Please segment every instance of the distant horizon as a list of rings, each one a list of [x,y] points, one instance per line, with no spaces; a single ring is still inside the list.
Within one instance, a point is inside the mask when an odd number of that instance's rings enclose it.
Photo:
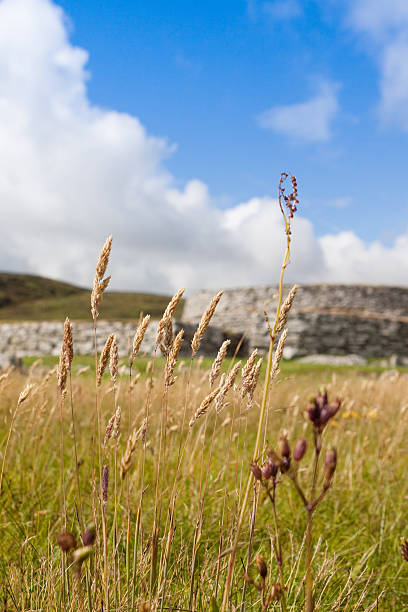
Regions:
[[[408,285],[374,284],[359,283],[323,282],[295,282],[294,283],[284,282],[283,287],[287,289],[291,288],[295,284],[299,285],[299,289],[303,286],[311,287],[312,286],[336,286],[365,287],[393,289],[408,289]],[[253,289],[271,288],[272,289],[278,288],[278,282],[269,284],[267,283],[262,284],[230,287],[215,287],[201,288],[190,290],[187,286],[185,289],[185,295],[201,292],[211,293],[213,290],[214,294],[218,291],[243,291]],[[0,270],[0,275],[21,276],[25,276],[58,282],[73,286],[74,288],[91,292],[92,288],[92,282],[88,287],[74,284],[69,281],[59,278],[55,278],[38,274],[34,274],[29,272],[17,272]],[[162,296],[171,296],[171,294],[157,291],[149,291],[142,289],[112,289],[108,287],[105,293],[124,293],[147,294]]]

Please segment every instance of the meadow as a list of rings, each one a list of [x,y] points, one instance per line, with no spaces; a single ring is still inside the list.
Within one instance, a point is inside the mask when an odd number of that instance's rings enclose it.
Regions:
[[[297,288],[282,296],[284,270],[289,261],[290,223],[297,201],[296,180],[290,197],[279,186],[287,240],[280,281],[280,296],[276,313],[265,316],[270,335],[270,348],[267,357],[254,352],[245,360],[229,354],[226,340],[215,359],[202,359],[199,348],[222,293],[215,295],[198,326],[190,346],[183,346],[183,332],[173,337],[172,320],[184,292],[177,292],[164,310],[158,326],[156,356],[143,357],[143,338],[150,316],[140,317],[129,356],[119,357],[115,336],[108,336],[103,353],[88,357],[76,356],[70,321],[66,318],[58,365],[50,358],[26,360],[22,369],[11,368],[0,375],[0,599],[3,610],[59,610],[241,612],[248,610],[315,611],[402,611],[408,607],[408,544],[400,539],[408,535],[406,457],[408,424],[407,373],[376,368],[330,368],[282,361],[287,322]],[[103,294],[110,280],[106,275],[112,241],[108,238],[99,258],[90,302],[96,338],[99,317],[103,315]]]

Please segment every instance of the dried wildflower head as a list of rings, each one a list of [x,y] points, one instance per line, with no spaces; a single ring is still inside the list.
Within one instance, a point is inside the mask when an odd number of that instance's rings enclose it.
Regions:
[[[408,539],[402,537],[400,541],[400,548],[403,559],[408,562]]]
[[[290,447],[286,431],[282,431],[279,438],[278,444],[278,448],[281,455],[283,457],[288,459],[290,457],[291,453]]]
[[[267,575],[267,568],[266,563],[262,555],[258,554],[255,560],[258,571],[262,579],[265,579]]]
[[[283,213],[284,209],[283,206],[287,207],[289,219],[293,218],[294,214],[297,210],[297,205],[299,204],[297,182],[296,177],[292,175],[282,171],[279,184],[279,202]],[[290,178],[291,184],[291,191],[288,195],[286,192],[285,183],[288,178]]]
[[[335,416],[339,409],[342,401],[338,399],[335,402],[329,403],[327,391],[323,394],[319,393],[311,402],[305,412],[305,417],[310,421],[311,421],[315,428],[321,433],[331,418]]]
[[[92,522],[85,530],[82,536],[83,545],[86,547],[88,546],[92,546],[94,544],[96,537],[96,531],[95,526]]]
[[[296,443],[293,450],[293,457],[295,461],[299,462],[304,456],[306,451],[307,445],[307,443],[305,439],[298,439]]]
[[[265,464],[264,464],[262,472],[265,480],[274,479],[275,479],[278,472],[279,466],[279,465],[274,462],[270,459],[269,458]]]
[[[280,584],[278,583],[273,583],[271,586],[269,601],[271,602],[273,601],[277,601],[281,598],[282,594],[282,588]]]
[[[324,477],[326,483],[330,483],[333,477],[334,473],[336,469],[337,461],[337,454],[336,449],[332,449],[327,451],[325,455],[324,462]]]
[[[262,479],[262,471],[261,469],[256,462],[252,462],[250,465],[250,469],[256,480],[261,481]]]
[[[77,544],[75,536],[69,532],[62,532],[57,534],[56,538],[59,546],[63,552],[67,552],[71,550],[76,548]]]

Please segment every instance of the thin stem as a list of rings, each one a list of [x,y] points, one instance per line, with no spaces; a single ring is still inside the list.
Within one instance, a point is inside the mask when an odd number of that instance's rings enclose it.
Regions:
[[[282,301],[283,289],[283,280],[284,272],[289,260],[290,252],[290,227],[287,221],[284,212],[285,228],[287,240],[286,249],[280,275],[279,286],[279,294],[274,325],[269,347],[267,367],[262,401],[258,424],[257,436],[252,460],[256,460],[259,454],[261,439],[263,431],[271,377],[271,372],[273,360],[273,353],[274,339],[276,332]],[[253,473],[250,471],[245,492],[232,549],[229,559],[228,570],[224,591],[223,599],[220,612],[226,612],[232,583],[232,579],[239,539],[247,508],[251,486],[253,482]]]

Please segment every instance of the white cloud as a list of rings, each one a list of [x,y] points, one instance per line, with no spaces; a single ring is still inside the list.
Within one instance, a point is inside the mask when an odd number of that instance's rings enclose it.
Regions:
[[[338,85],[325,81],[320,83],[319,90],[313,98],[305,102],[273,107],[261,114],[258,118],[258,122],[261,127],[280,133],[296,141],[317,142],[329,141],[331,134],[332,123],[339,109],[337,97]]]
[[[224,211],[217,208],[207,186],[195,178],[181,189],[163,164],[173,148],[162,139],[151,137],[138,119],[127,114],[104,110],[92,105],[87,96],[86,52],[69,44],[63,12],[48,0],[1,0],[0,5],[0,198],[2,210],[2,239],[0,245],[0,268],[33,272],[69,280],[88,287],[92,282],[97,256],[106,236],[113,233],[114,239],[110,268],[114,287],[138,290],[169,291],[184,286],[189,288],[210,287],[214,288],[276,282],[280,268],[284,242],[282,222],[276,201],[266,198],[255,198]],[[377,267],[376,281],[394,281],[388,266],[395,266],[399,275],[408,278],[408,237],[402,236],[391,250],[375,245],[364,246],[353,233],[316,239],[311,222],[296,215],[293,228],[292,260],[288,270],[288,280],[312,281],[331,280],[368,280],[356,273],[355,261],[362,260],[361,272],[373,276]]]
[[[380,71],[380,98],[379,113],[383,121],[399,124],[404,130],[408,131],[408,2],[404,0],[356,0],[351,3],[348,18],[349,25],[358,32],[363,34],[374,47]]]
[[[327,235],[319,239],[319,245],[324,253],[327,278],[332,282],[340,282],[373,284],[406,285],[408,280],[408,265],[407,261],[408,249],[408,231],[397,238],[392,246],[388,248],[376,240],[367,245],[351,231],[332,235]]]

